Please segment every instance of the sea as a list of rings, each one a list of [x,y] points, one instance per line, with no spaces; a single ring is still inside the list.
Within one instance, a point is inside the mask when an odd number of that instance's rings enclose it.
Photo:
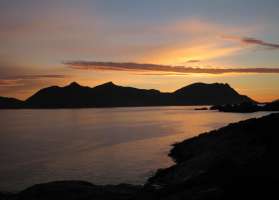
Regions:
[[[198,135],[224,126],[237,121],[263,116],[269,114],[268,112],[244,113],[225,113],[208,110],[197,110],[192,106],[167,107],[100,108],[84,109],[38,109],[0,110],[0,191],[16,192],[38,183],[62,180],[82,180],[97,184],[117,184],[121,183],[142,184],[160,168],[165,168],[174,164],[168,154],[173,144]]]

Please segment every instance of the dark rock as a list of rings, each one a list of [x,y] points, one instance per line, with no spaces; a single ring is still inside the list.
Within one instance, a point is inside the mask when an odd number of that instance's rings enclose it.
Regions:
[[[13,98],[4,97],[0,97],[0,109],[6,108],[7,109],[12,109],[19,108],[23,107],[23,101]]]
[[[268,103],[264,106],[264,110],[269,111],[279,111],[279,100],[276,100],[270,103]]]
[[[273,198],[279,198],[277,191],[279,184],[279,164],[278,160],[279,148],[278,144],[279,136],[276,131],[279,121],[279,114],[273,114],[257,119],[252,119],[229,125],[218,130],[209,132],[174,145],[169,155],[175,160],[177,164],[167,169],[160,170],[152,177],[149,180],[145,187],[155,187],[162,191],[169,191],[164,197],[172,196],[172,199],[180,199],[179,193],[184,193],[183,199],[237,199],[241,198],[250,199],[268,199],[275,195]],[[210,194],[203,191],[213,191]],[[211,198],[210,195],[217,196]]]
[[[17,195],[17,199],[20,200],[63,200],[61,199],[70,200],[93,200],[91,199],[98,200],[123,200],[134,199],[136,195],[141,188],[140,186],[136,186],[125,184],[118,185],[114,186],[106,185],[108,186],[100,186],[94,185],[90,183],[82,181],[59,181],[57,182],[53,182],[35,185],[21,192]]]
[[[12,200],[17,198],[16,194],[15,194],[8,192],[0,192],[0,200]]]
[[[206,107],[203,107],[199,108],[195,108],[195,110],[208,110],[208,108]]]
[[[252,102],[245,102],[238,104],[233,104],[217,105],[210,107],[210,110],[217,110],[223,112],[229,112],[244,113],[248,113],[262,111],[279,111],[279,100],[275,101],[273,101],[273,102],[260,105]]]
[[[254,112],[261,111],[263,110],[263,106],[259,106],[258,104],[251,102],[243,102],[245,103],[238,104],[234,104],[216,105],[211,107],[210,110],[217,110],[223,112],[228,112],[245,113],[249,113]]]

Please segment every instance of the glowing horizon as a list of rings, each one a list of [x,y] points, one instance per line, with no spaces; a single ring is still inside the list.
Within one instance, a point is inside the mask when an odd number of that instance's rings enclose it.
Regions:
[[[42,1],[29,0],[22,2],[0,2],[0,96],[7,96],[25,99],[39,89],[52,85],[64,85],[75,80],[83,85],[94,86],[105,82],[112,81],[120,85],[142,88],[152,88],[164,91],[171,91],[195,82],[211,83],[216,82],[228,83],[241,94],[245,94],[258,101],[271,101],[279,98],[279,37],[278,14],[279,2],[271,0],[264,1],[252,0],[243,1],[215,0],[209,3],[202,0],[175,1],[147,1],[133,2],[125,0],[115,1],[110,0],[78,1],[67,0],[53,1]]]

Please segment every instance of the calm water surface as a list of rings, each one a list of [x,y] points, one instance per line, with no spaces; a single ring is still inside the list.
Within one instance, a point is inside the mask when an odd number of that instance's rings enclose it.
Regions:
[[[269,113],[263,112],[249,114],[221,113],[214,111],[195,111],[193,107],[152,107],[142,108],[81,109],[37,110],[0,110],[0,191],[17,191],[37,183],[58,180],[84,180],[99,184],[111,184],[124,183],[141,184],[159,168],[167,167],[173,164],[171,160],[167,155],[173,143],[183,140],[207,131],[221,127],[230,123],[254,117],[259,117]]]

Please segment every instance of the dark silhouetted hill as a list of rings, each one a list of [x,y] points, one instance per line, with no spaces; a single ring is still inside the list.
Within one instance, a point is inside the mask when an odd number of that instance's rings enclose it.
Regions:
[[[265,110],[268,111],[279,111],[279,100],[276,100],[270,103],[267,103],[265,106]]]
[[[13,98],[4,97],[0,97],[0,109],[3,108],[8,108],[6,109],[11,108],[11,109],[18,108],[22,108],[24,105],[23,101]]]
[[[172,93],[163,93],[157,90],[151,89],[150,90],[119,86],[111,82],[106,83],[92,88],[82,86],[75,82],[74,82],[64,87],[54,86],[42,89],[27,99],[24,103],[24,108],[76,108],[99,107],[118,107],[141,106],[161,106],[184,105],[207,105],[224,104],[248,102],[254,102],[253,100],[246,96],[239,94],[227,84],[213,83],[215,84],[196,83],[182,88]]]
[[[174,92],[173,94],[176,98],[176,99],[179,104],[183,104],[188,103],[186,104],[200,105],[204,105],[225,104],[234,103],[249,102],[253,102],[253,100],[246,96],[238,94],[236,91],[227,84],[215,83],[211,84],[199,83],[195,83],[188,86],[182,88]]]
[[[126,87],[118,86],[111,82],[100,85],[93,88],[81,86],[75,82],[65,87],[58,87],[56,86],[43,89],[38,92],[26,100],[27,107],[59,108],[68,107],[110,107],[133,106],[138,106],[165,105],[168,94],[163,94],[156,90],[147,90],[134,88],[130,87]]]

